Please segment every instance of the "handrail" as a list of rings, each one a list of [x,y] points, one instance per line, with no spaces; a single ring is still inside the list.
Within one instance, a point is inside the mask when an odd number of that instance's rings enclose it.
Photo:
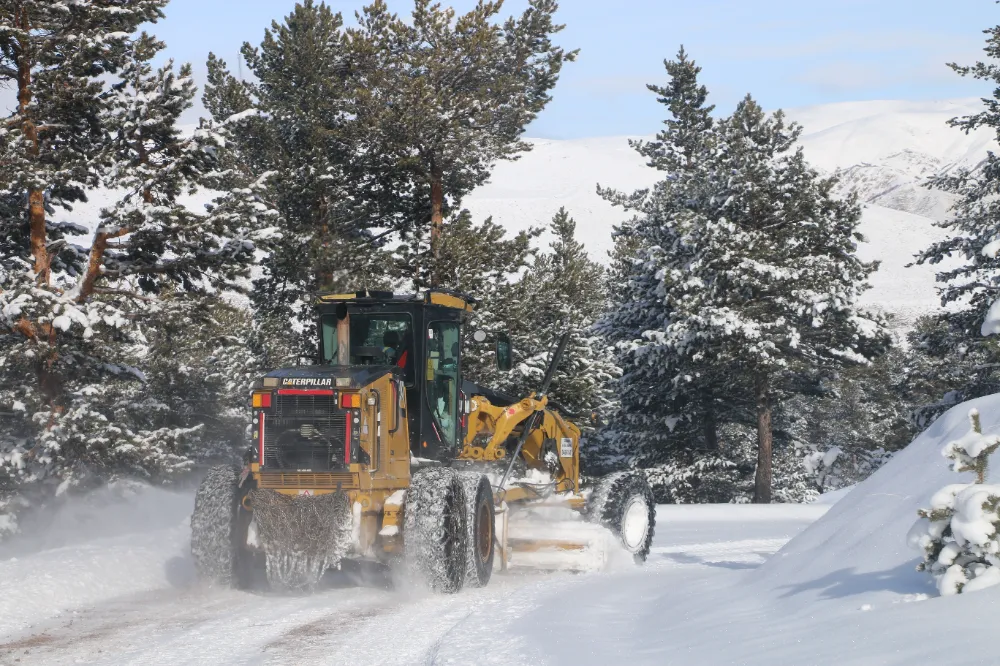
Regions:
[[[375,396],[376,402],[375,406],[376,410],[376,419],[374,424],[375,434],[375,449],[371,457],[372,459],[369,464],[369,472],[372,476],[378,471],[379,467],[381,452],[381,393],[376,389],[370,389]]]
[[[389,435],[395,435],[399,428],[402,419],[400,417],[399,399],[398,394],[400,390],[397,383],[390,379],[390,383],[394,394],[397,394],[392,406],[392,409],[394,417],[394,425],[389,431]]]

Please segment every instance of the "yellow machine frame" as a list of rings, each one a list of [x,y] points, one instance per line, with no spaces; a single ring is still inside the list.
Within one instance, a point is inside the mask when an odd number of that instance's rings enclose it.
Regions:
[[[359,556],[401,552],[403,491],[409,487],[411,472],[409,419],[396,409],[383,409],[395,399],[405,414],[405,389],[389,372],[357,391],[360,395],[361,436],[359,444],[370,460],[369,464],[353,463],[346,472],[274,472],[261,469],[259,462],[250,462],[244,470],[243,479],[251,478],[257,487],[288,495],[321,495],[339,491],[346,493],[353,508],[358,530]],[[470,396],[466,412],[467,424],[463,447],[456,458],[460,461],[501,462],[514,453],[508,448],[522,433],[528,419],[537,412],[542,415],[525,438],[521,453],[528,467],[553,472],[553,484],[545,495],[558,494],[565,505],[576,510],[584,506],[584,498],[580,495],[579,462],[579,428],[548,407],[548,398],[531,395],[509,406],[495,405],[483,395]],[[528,484],[494,490],[499,519],[506,523],[506,505],[544,499],[538,489]],[[446,293],[430,292],[427,302],[470,312],[473,306],[462,298]],[[322,301],[347,301],[356,297],[352,294],[322,295]],[[506,541],[500,544],[501,568],[506,569],[509,553]],[[554,467],[545,458],[550,446],[554,446],[559,465]],[[573,544],[554,544],[573,549]]]

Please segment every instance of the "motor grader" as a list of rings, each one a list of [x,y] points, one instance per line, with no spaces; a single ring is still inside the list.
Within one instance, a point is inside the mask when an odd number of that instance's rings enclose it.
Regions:
[[[463,344],[489,344],[485,332],[476,331],[467,342],[463,334],[476,304],[468,296],[437,290],[415,295],[369,292],[321,295],[317,302],[319,357],[314,364],[271,371],[255,383],[251,395],[250,442],[242,468],[222,466],[210,469],[198,490],[192,520],[192,554],[202,576],[244,589],[264,580],[273,588],[310,589],[328,570],[358,560],[405,568],[442,593],[487,584],[495,568],[502,572],[519,565],[549,568],[590,568],[606,560],[609,540],[637,562],[645,561],[654,534],[654,503],[643,476],[622,471],[599,480],[590,488],[580,487],[580,430],[548,397],[548,390],[566,344],[565,335],[552,354],[543,383],[535,393],[518,399],[477,385],[462,378]],[[509,372],[513,359],[509,337],[500,333],[493,340],[498,368]]]

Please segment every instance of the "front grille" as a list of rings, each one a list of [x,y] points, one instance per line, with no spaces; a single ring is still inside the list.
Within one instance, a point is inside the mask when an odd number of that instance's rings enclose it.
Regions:
[[[273,409],[266,416],[263,464],[264,469],[287,470],[325,471],[345,467],[345,452],[347,445],[347,412],[338,409],[333,395],[279,394],[275,397]]]
[[[316,395],[282,394],[275,395],[274,409],[275,415],[279,418],[303,418],[317,420],[325,418],[332,418],[337,407],[334,395]]]
[[[335,489],[339,486],[343,489],[355,489],[359,487],[358,475],[350,472],[318,473],[261,472],[259,488],[325,489]]]

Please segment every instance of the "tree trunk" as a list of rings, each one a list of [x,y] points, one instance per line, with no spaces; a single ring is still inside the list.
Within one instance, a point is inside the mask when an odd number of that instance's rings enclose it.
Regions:
[[[712,451],[718,451],[719,445],[718,441],[717,422],[713,407],[710,403],[703,417],[703,425],[706,449]]]
[[[34,261],[34,270],[37,279],[44,284],[49,284],[51,275],[50,262],[46,245],[47,236],[46,231],[46,217],[44,203],[44,192],[33,188],[29,193],[28,201],[29,205],[30,248]]]
[[[108,235],[103,232],[98,232],[95,237],[89,256],[87,269],[81,284],[79,292],[76,299],[78,303],[84,303],[92,293],[95,287],[96,281],[100,274],[103,263],[103,256],[107,246]]]
[[[769,378],[767,374],[760,373],[755,380],[755,393],[757,412],[758,450],[758,458],[755,479],[755,488],[753,502],[759,504],[768,504],[771,500],[772,466],[772,410],[769,400]]]
[[[17,87],[18,113],[21,118],[21,129],[24,136],[28,161],[32,163],[37,162],[40,152],[40,146],[37,128],[30,116],[30,109],[33,95],[32,90],[30,40],[24,39],[17,56]],[[44,201],[44,190],[36,186],[28,190],[28,207],[30,238],[30,248],[34,262],[33,268],[37,278],[46,285],[50,282],[50,262],[47,249],[46,216]],[[30,20],[25,6],[15,20],[16,27],[26,34],[30,32]]]
[[[439,263],[441,254],[440,241],[443,228],[443,173],[436,160],[432,159],[431,164],[431,224],[430,237],[432,260],[433,264],[430,279],[432,288],[439,285]]]

